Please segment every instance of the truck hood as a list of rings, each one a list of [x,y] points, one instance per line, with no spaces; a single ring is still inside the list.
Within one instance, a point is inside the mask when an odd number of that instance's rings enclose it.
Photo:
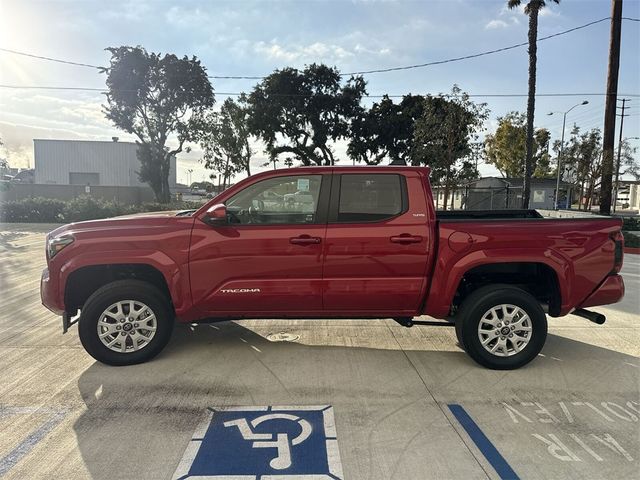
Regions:
[[[60,227],[49,233],[49,237],[52,237],[64,234],[70,234],[111,230],[150,228],[163,226],[177,218],[182,218],[187,215],[178,215],[184,211],[173,210],[175,211],[150,212],[127,215],[97,220],[93,220],[71,223]]]

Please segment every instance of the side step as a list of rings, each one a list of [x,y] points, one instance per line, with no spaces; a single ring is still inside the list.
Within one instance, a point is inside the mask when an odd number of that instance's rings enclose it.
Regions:
[[[413,317],[397,317],[392,319],[404,327],[410,328],[416,325],[436,326],[451,327],[455,327],[455,324],[452,322],[429,321],[419,320],[413,320]]]
[[[586,310],[587,309],[578,309],[574,311],[573,310],[572,314],[586,319],[596,324],[601,325],[605,323],[606,319],[605,315],[598,313]]]

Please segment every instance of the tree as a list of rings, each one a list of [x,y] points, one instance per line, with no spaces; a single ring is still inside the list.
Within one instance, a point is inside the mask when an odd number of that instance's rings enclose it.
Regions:
[[[5,158],[1,158],[0,156],[0,170],[3,171],[8,168],[8,162]],[[0,139],[0,148],[4,147],[4,143],[1,137]]]
[[[334,165],[335,159],[330,143],[347,136],[349,129],[349,120],[358,113],[362,96],[366,93],[366,84],[362,77],[351,77],[343,86],[339,70],[324,65],[313,64],[308,66],[302,71],[292,68],[277,70],[259,83],[249,95],[248,102],[251,110],[250,123],[250,131],[266,142],[266,151],[275,165],[281,155],[286,154],[285,163],[290,164],[296,159],[304,165]]]
[[[369,110],[361,109],[351,121],[350,132],[350,140],[347,153],[355,162],[362,162],[372,165],[379,164],[386,156],[392,161],[403,163],[411,163],[411,157],[414,152],[414,133],[417,120],[421,117],[424,110],[424,97],[410,94],[404,96],[398,104],[394,103],[387,95],[378,103],[374,103]]]
[[[196,141],[199,135],[197,126],[201,124],[199,117],[214,104],[214,94],[204,68],[196,58],[179,58],[172,54],[161,55],[147,52],[144,48],[123,46],[107,48],[111,55],[110,66],[102,70],[107,73],[107,105],[103,106],[106,117],[119,128],[137,137],[138,155],[141,165],[138,175],[141,181],[148,183],[154,191],[157,201],[164,203],[170,202],[170,193],[168,180],[171,158],[183,151],[185,142]],[[177,147],[171,149],[166,145],[171,135],[177,136]]]
[[[486,136],[484,144],[487,163],[494,165],[504,177],[523,177],[526,158],[526,116],[519,112],[510,112],[506,115],[498,118],[498,127],[495,133]],[[534,154],[532,164],[532,169],[535,177],[542,178],[550,174],[550,157],[548,153],[550,133],[546,128],[536,129],[534,136]]]
[[[580,128],[574,126],[569,144],[565,149],[564,160],[567,164],[567,175],[580,185],[580,200],[579,208],[591,209],[596,192],[601,191],[601,179],[604,166],[604,151],[602,134],[598,127],[580,135]],[[621,145],[620,168],[619,177],[632,176],[636,179],[640,179],[640,167],[635,158],[636,149],[631,146],[628,140],[624,139]]]
[[[640,166],[636,159],[637,147],[632,146],[628,139],[622,139],[621,148],[619,178],[626,176],[633,176],[636,180],[640,180]]]
[[[597,128],[581,134],[579,127],[574,125],[568,145],[564,149],[562,161],[565,170],[560,174],[563,180],[579,184],[580,188],[580,199],[578,208],[589,209],[595,192],[599,186],[602,167],[602,138],[601,131]],[[560,142],[558,142],[554,148],[559,154]]]
[[[496,167],[503,177],[518,177],[522,176],[526,159],[526,134],[525,115],[518,112],[511,112],[503,117],[498,117],[498,126],[495,133],[486,135],[484,144],[487,162]]]
[[[550,131],[545,128],[540,128],[535,130],[534,137],[535,153],[533,159],[533,178],[547,178],[551,177],[551,157],[549,153],[550,143]]]
[[[444,97],[427,96],[424,100],[424,110],[422,116],[417,120],[414,137],[412,164],[428,164],[431,168],[431,176],[433,183],[444,186],[444,210],[447,206],[449,191],[462,181],[477,178],[472,146],[478,135],[483,129],[484,122],[488,116],[487,104],[476,104],[470,100],[467,94],[454,85],[451,95]]]
[[[580,137],[579,152],[579,156],[582,167],[586,174],[586,178],[588,185],[586,196],[587,202],[584,209],[590,209],[591,207],[595,191],[599,187],[602,173],[602,135],[600,129],[597,128],[585,133]]]
[[[527,117],[526,150],[524,176],[523,181],[523,208],[528,208],[530,195],[530,183],[533,170],[532,164],[533,160],[534,134],[535,95],[536,87],[537,49],[537,38],[538,18],[540,10],[546,6],[545,0],[530,0],[525,6],[524,11],[529,17],[528,42],[529,65],[528,88]],[[508,0],[508,8],[512,9],[521,6],[521,0]],[[560,0],[552,0],[554,3],[559,4]]]
[[[205,167],[220,172],[222,177],[222,187],[226,187],[228,181],[232,176],[241,172],[245,172],[247,176],[251,175],[250,163],[253,152],[250,146],[249,119],[249,110],[246,97],[243,93],[236,102],[232,98],[228,98],[223,102],[220,112],[210,112],[204,117],[200,142],[204,155]]]

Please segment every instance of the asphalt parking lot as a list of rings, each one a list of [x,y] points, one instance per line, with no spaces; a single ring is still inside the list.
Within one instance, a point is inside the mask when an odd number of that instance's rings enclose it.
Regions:
[[[44,234],[51,225],[0,225],[0,477],[11,479],[156,479],[187,478],[194,459],[188,455],[202,421],[233,407],[289,406],[288,411],[303,411],[310,406],[331,406],[336,428],[325,416],[326,443],[335,468],[328,477],[266,476],[260,478],[408,479],[543,478],[566,479],[639,478],[640,456],[640,257],[627,254],[623,271],[627,288],[626,300],[612,307],[593,309],[608,316],[603,327],[573,316],[550,320],[550,336],[540,357],[524,368],[506,373],[479,368],[456,345],[454,329],[424,326],[407,329],[389,320],[229,322],[177,328],[168,347],[157,359],[144,365],[116,368],[98,364],[82,350],[75,327],[63,336],[59,319],[39,304],[39,276],[44,264]],[[242,461],[249,465],[252,451],[274,451],[254,444]],[[296,448],[290,447],[290,461],[296,463]],[[253,475],[227,476],[214,478],[259,478]]]

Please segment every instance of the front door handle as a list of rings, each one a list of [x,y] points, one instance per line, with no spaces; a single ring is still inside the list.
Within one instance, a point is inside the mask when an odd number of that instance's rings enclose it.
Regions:
[[[319,237],[312,237],[308,235],[301,235],[297,237],[290,238],[289,241],[291,244],[300,245],[306,245],[317,244],[321,243],[321,238]]]
[[[398,236],[393,236],[389,238],[392,243],[409,244],[414,243],[418,243],[422,242],[423,238],[422,236],[413,235],[407,234],[402,234]]]

